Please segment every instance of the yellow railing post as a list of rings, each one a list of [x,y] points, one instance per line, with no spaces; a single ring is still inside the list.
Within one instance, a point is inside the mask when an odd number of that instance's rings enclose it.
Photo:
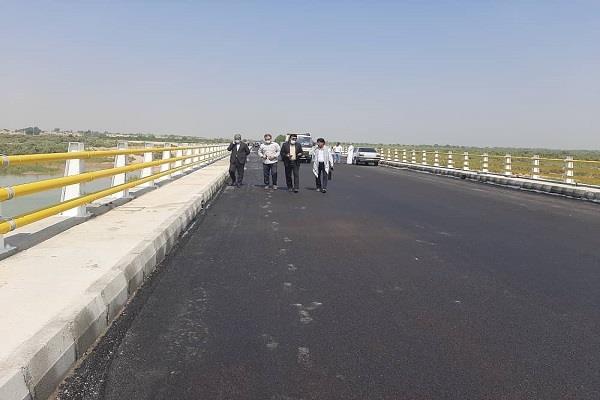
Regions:
[[[402,152],[403,152],[402,155],[402,161],[403,163],[407,163],[407,149],[403,149]]]
[[[64,176],[72,176],[81,174],[85,169],[83,160],[79,159],[71,159],[65,161],[65,167]],[[81,184],[79,183],[74,184],[63,187],[61,191],[61,202],[67,201],[78,197],[82,195]],[[63,212],[61,214],[62,216],[71,217],[84,217],[86,214],[86,209],[84,205],[82,205]],[[84,151],[84,143],[78,142],[70,142],[68,145],[68,152],[79,152]]]
[[[440,165],[439,152],[440,151],[436,150],[434,152],[434,167],[439,167]]]
[[[427,165],[427,152],[426,150],[422,150],[422,165]]]
[[[467,170],[466,171],[470,170],[469,155],[468,151],[463,153],[464,158],[463,165],[463,170]]]
[[[447,154],[447,168],[452,169],[454,168],[453,153],[450,149]]]

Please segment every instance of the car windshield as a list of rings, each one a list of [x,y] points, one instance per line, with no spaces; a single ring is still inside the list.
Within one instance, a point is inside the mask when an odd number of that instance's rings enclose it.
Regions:
[[[373,148],[369,148],[363,147],[358,149],[359,152],[369,152],[376,153],[376,150]]]
[[[307,146],[305,147],[312,146],[312,144],[311,137],[303,136],[299,136],[298,138],[298,142],[303,146]]]

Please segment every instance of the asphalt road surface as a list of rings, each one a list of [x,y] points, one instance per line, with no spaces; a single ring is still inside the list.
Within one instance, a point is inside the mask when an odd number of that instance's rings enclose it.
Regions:
[[[59,399],[240,399],[283,400],[318,399],[600,399],[600,205],[389,168],[342,165],[336,169],[327,195],[313,191],[314,181],[309,165],[301,166],[301,193],[263,190],[261,171],[254,156],[249,164],[243,188],[228,187],[180,241],[179,246],[140,291],[91,354],[60,389]],[[283,169],[280,165],[280,184],[284,182]]]

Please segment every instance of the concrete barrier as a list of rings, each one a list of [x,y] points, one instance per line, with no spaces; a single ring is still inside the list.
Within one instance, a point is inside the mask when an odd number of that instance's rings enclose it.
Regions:
[[[0,262],[0,400],[47,399],[73,366],[105,331],[132,295],[173,247],[182,233],[207,202],[222,186],[227,176],[228,162],[222,160],[192,173],[109,212],[70,229]]]
[[[386,161],[381,161],[380,165],[391,167],[406,168],[412,170],[421,171],[435,174],[462,178],[467,180],[510,187],[518,189],[563,196],[597,202],[600,202],[600,188],[595,188],[584,186],[575,186],[571,184],[552,182],[515,177],[515,176],[498,175],[474,171],[470,171],[439,167],[421,165],[409,163]]]

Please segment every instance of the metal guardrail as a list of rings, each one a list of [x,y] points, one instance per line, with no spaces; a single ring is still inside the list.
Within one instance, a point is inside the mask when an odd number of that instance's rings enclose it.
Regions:
[[[0,202],[53,189],[62,188],[61,201],[46,207],[16,216],[0,219],[0,252],[10,250],[5,245],[2,235],[24,226],[58,214],[70,217],[80,217],[86,214],[85,205],[104,198],[110,201],[128,196],[128,190],[137,186],[150,187],[156,182],[178,175],[197,167],[208,164],[225,156],[227,152],[227,144],[171,145],[161,143],[158,147],[150,142],[141,148],[128,148],[127,142],[119,142],[117,150],[107,150],[85,151],[83,143],[70,142],[68,152],[2,156],[2,167],[31,163],[65,161],[65,176],[9,186],[0,187]],[[83,160],[114,157],[114,167],[95,171],[85,172]],[[82,193],[81,184],[107,177],[112,178],[110,187],[87,194]],[[128,165],[127,155],[143,155],[143,161]],[[128,181],[127,173],[141,170],[140,178]],[[154,160],[156,153],[162,154],[160,159]],[[159,167],[158,173],[152,170]]]
[[[414,149],[380,148],[381,160],[409,164],[416,164],[453,169],[458,169],[490,174],[495,174],[564,183],[574,185],[600,186],[600,161],[592,160],[579,160],[569,157],[563,159],[542,157],[535,155],[530,157],[522,156],[514,156],[510,154],[500,155],[491,155],[487,153],[473,154],[468,152],[438,151],[431,151]]]

